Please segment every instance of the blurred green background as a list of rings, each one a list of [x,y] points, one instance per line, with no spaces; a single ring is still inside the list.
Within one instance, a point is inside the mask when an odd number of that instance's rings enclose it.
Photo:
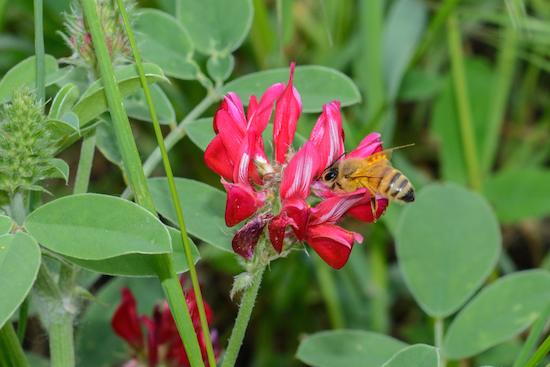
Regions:
[[[548,167],[550,152],[550,3],[546,0],[443,0],[425,1],[253,0],[255,11],[252,29],[241,47],[235,53],[235,68],[229,80],[257,71],[288,66],[292,60],[299,65],[322,65],[342,71],[352,79],[361,92],[363,102],[343,109],[347,150],[352,149],[371,131],[380,132],[386,148],[414,142],[416,146],[394,153],[393,165],[407,175],[418,190],[428,183],[441,180],[475,188],[489,200],[502,225],[503,251],[493,278],[517,270],[541,267],[550,270],[550,257],[546,256],[550,241],[550,171]],[[288,258],[273,262],[266,274],[238,363],[239,366],[303,366],[293,355],[304,334],[337,327],[364,329],[386,333],[409,343],[433,343],[433,321],[415,303],[404,283],[397,264],[393,240],[402,208],[394,203],[379,223],[367,224],[348,220],[344,226],[365,236],[364,244],[356,244],[347,266],[338,271],[316,265],[316,254],[294,253]],[[222,343],[229,337],[238,305],[228,297],[234,276],[241,271],[233,256],[206,245],[198,244],[203,260],[197,264],[205,298],[211,304]],[[34,53],[32,1],[0,1],[0,75]],[[186,137],[170,153],[174,175],[202,181],[221,189],[219,178],[204,165],[201,150]],[[68,10],[68,0],[45,0],[44,29],[46,52],[58,58],[70,56],[58,32],[63,29],[61,12]],[[179,122],[206,96],[199,82],[172,79],[172,85],[161,84],[173,106]],[[118,167],[96,152],[89,191],[117,195],[126,188]],[[521,344],[518,337],[463,365],[511,365]],[[71,193],[79,153],[79,142],[60,155],[72,168],[68,187],[54,179],[45,185],[56,197]],[[142,157],[146,158],[156,145],[151,124],[133,120],[134,133]],[[47,343],[38,323],[32,320],[24,346],[38,354],[47,354]],[[135,292],[150,305],[160,295],[158,283],[150,282]],[[172,0],[139,1],[139,7],[153,7],[174,15],[175,6]],[[303,114],[297,127],[300,134],[307,137],[319,114]],[[113,280],[103,276],[91,287],[96,292],[108,291]],[[322,286],[329,277],[339,297],[332,306],[326,295],[331,292]],[[49,86],[46,97],[52,99],[59,87]],[[206,56],[194,55],[204,72]],[[464,129],[470,126],[472,140],[466,139]],[[217,106],[213,106],[203,117],[212,116]],[[164,175],[160,166],[153,176]],[[140,312],[150,313],[150,306]]]

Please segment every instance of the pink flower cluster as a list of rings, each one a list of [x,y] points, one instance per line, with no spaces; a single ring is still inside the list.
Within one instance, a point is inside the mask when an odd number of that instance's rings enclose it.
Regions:
[[[157,304],[154,309],[152,318],[144,315],[138,316],[135,298],[129,288],[121,287],[122,300],[115,312],[111,321],[111,325],[116,334],[124,340],[133,348],[135,355],[124,366],[129,367],[146,365],[150,367],[163,366],[186,367],[191,366],[186,352],[166,300],[161,304]],[[200,322],[198,308],[194,291],[191,289],[185,293],[185,298],[198,339],[204,363],[208,367],[208,361],[205,340]],[[210,334],[216,359],[218,360],[221,354],[221,348],[218,343],[216,330],[212,330]],[[209,305],[204,301],[205,312],[208,324],[212,322],[213,314]],[[141,326],[144,326],[147,332],[146,338],[144,338]],[[180,282],[185,281],[182,276]]]
[[[215,115],[213,125],[216,136],[205,151],[205,161],[207,166],[222,177],[222,182],[228,194],[225,215],[226,224],[231,227],[247,219],[247,224],[237,233],[232,241],[234,252],[251,261],[255,254],[255,248],[262,234],[266,233],[275,252],[279,254],[290,249],[298,243],[305,241],[331,266],[338,269],[346,264],[355,241],[362,242],[361,235],[345,230],[338,225],[348,214],[364,222],[373,222],[383,213],[388,203],[386,199],[379,197],[372,199],[368,189],[361,189],[345,195],[338,195],[317,182],[327,167],[339,159],[344,159],[344,136],[339,102],[333,101],[325,106],[308,140],[295,154],[292,145],[298,119],[302,111],[302,103],[299,93],[292,85],[294,66],[292,62],[289,84],[280,83],[271,85],[258,102],[256,96],[251,96],[246,115],[239,97],[234,93],[229,93],[222,102]],[[378,133],[371,133],[362,141],[357,149],[349,153],[348,157],[367,157],[383,149]],[[271,118],[274,104],[275,108],[273,127],[274,158],[272,164],[266,157],[262,135]],[[373,216],[371,200],[377,200],[377,214]],[[321,202],[313,207],[309,204],[312,197]]]

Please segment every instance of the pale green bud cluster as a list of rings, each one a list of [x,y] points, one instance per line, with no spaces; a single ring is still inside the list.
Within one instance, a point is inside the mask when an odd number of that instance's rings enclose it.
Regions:
[[[12,92],[11,102],[4,104],[4,109],[0,123],[0,189],[11,194],[31,190],[43,190],[36,183],[46,177],[53,168],[51,161],[56,151],[55,145],[56,141],[52,140],[43,111],[44,105],[42,101],[36,101],[34,93],[31,93],[26,86]]]
[[[90,82],[93,82],[99,78],[99,69],[93,43],[87,22],[84,18],[82,8],[80,2],[73,2],[71,5],[71,14],[64,13],[64,24],[68,35],[60,33],[67,45],[74,52],[70,57],[62,60],[67,63],[84,67],[88,70]],[[123,21],[119,11],[115,0],[95,0],[96,7],[100,21],[102,25],[112,64],[115,69],[126,64],[130,61],[129,57],[131,50],[130,44],[125,32]],[[136,4],[135,0],[124,0],[125,8],[132,25],[135,19],[134,9]]]

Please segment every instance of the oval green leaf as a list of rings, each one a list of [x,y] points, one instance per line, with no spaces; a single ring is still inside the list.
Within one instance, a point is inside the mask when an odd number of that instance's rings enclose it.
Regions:
[[[104,120],[96,128],[96,143],[97,147],[107,160],[118,166],[122,168],[123,164],[122,152],[119,145],[118,140],[116,136],[116,132],[112,124],[110,116],[103,115]]]
[[[506,223],[516,223],[522,220],[531,218],[534,219],[542,218],[550,213],[550,176],[550,170],[546,169],[532,168],[512,168],[499,172],[485,181],[484,192],[488,200],[491,202],[500,221]]]
[[[538,318],[540,314],[550,302],[550,272],[538,269],[510,274],[497,280],[482,291],[458,314],[449,327],[444,344],[443,353],[447,359],[461,359],[475,355],[520,333]]]
[[[47,174],[45,178],[61,178],[68,182],[69,175],[69,171],[70,169],[68,164],[62,159],[57,158],[53,158],[48,162],[50,163],[52,167],[50,171]]]
[[[183,128],[186,133],[194,144],[202,150],[205,151],[207,147],[214,138],[216,134],[213,129],[213,120],[212,116],[207,118],[203,118],[192,121],[184,125]]]
[[[180,203],[185,221],[185,225],[188,233],[225,251],[233,252],[231,244],[232,234],[235,230],[228,228],[225,224],[225,212],[226,194],[223,192],[210,186],[197,181],[186,179],[176,178],[175,183]],[[165,218],[177,226],[178,222],[168,183],[166,178],[155,178],[147,180],[148,187],[156,208],[159,213]]]
[[[470,190],[451,184],[432,184],[425,187],[417,196],[416,202],[407,206],[401,215],[396,234],[396,245],[398,258],[401,270],[408,287],[417,302],[425,312],[434,317],[446,317],[460,308],[483,283],[494,267],[499,256],[501,245],[501,236],[499,224],[490,206],[482,196]]]
[[[207,70],[209,74],[214,80],[214,81],[221,82],[225,81],[231,74],[234,68],[234,58],[232,54],[225,54],[221,55],[213,55],[208,59],[207,64]]]
[[[79,90],[77,86],[71,83],[69,83],[60,89],[56,95],[52,103],[48,117],[52,119],[59,119],[68,112],[79,97]]]
[[[103,85],[103,81],[100,79],[93,84],[81,97],[77,104],[73,107],[72,112],[78,116],[81,130],[85,127],[96,117],[107,110],[108,106]],[[118,83],[118,87],[122,98],[126,98],[141,88],[141,84],[138,72],[136,66],[132,64],[119,69],[115,71],[115,76]],[[159,67],[151,64],[143,64],[144,71],[146,75],[147,82],[150,84],[164,81],[168,81]]]
[[[361,101],[361,96],[357,87],[349,77],[337,70],[322,66],[296,66],[294,76],[293,85],[298,91],[301,97],[304,113],[322,112],[324,104],[330,103],[332,101],[339,101],[342,106],[347,106],[357,103]],[[276,83],[288,83],[290,71],[289,67],[259,72],[247,75],[234,80],[226,84],[222,89],[222,94],[226,94],[231,91],[237,93],[243,104],[247,106],[251,95],[256,95],[259,99],[270,86]]]
[[[382,367],[401,367],[405,366],[410,367],[439,367],[439,353],[437,348],[423,344],[417,344],[405,348],[395,354],[392,358],[382,365]]]
[[[144,59],[161,67],[166,74],[173,77],[181,79],[196,79],[198,69],[195,63],[192,59],[194,52],[194,47],[193,42],[187,31],[175,18],[170,15],[160,11],[151,9],[141,12],[135,26],[136,32],[136,40],[139,46],[140,54]]]
[[[9,217],[2,215],[0,215],[0,235],[8,234],[11,230],[13,226],[14,223],[12,219]]]
[[[152,214],[135,203],[111,196],[95,194],[84,194],[64,197],[48,203],[37,209],[28,216],[25,223],[26,230],[32,236],[43,246],[59,254],[81,259],[94,260],[105,259],[132,253],[149,254],[171,253],[170,236],[165,226]]]
[[[158,120],[160,124],[168,124],[176,122],[175,112],[167,96],[158,85],[155,84],[150,87],[151,96],[157,116]],[[144,121],[152,122],[151,114],[147,102],[144,90],[140,90],[124,100],[124,106],[129,117]]]
[[[129,254],[127,255],[119,256],[112,258],[101,260],[85,260],[73,258],[65,256],[66,259],[83,268],[107,275],[118,276],[147,277],[154,277],[158,276],[157,261],[154,256],[141,254]],[[173,252],[172,257],[177,274],[189,271],[187,259],[184,250],[180,231],[171,227],[167,227],[170,233]],[[193,241],[189,238],[190,245],[194,263],[196,264],[200,258],[199,252]]]
[[[39,247],[35,240],[30,236],[24,233],[18,233],[14,235],[4,235],[0,236],[0,280],[0,294],[2,295],[0,303],[0,327],[2,327],[5,323],[17,309],[29,292],[36,278],[40,264],[41,256]]]
[[[252,0],[238,0],[228,1],[206,0],[178,0],[176,13],[178,19],[189,32],[193,40],[198,51],[204,54],[210,55],[215,54],[229,54],[241,45],[249,31],[252,24],[254,11]]]
[[[61,139],[65,136],[72,134],[78,133],[78,129],[71,124],[61,120],[53,119],[46,120],[48,125],[49,123],[49,128],[51,135],[53,139]],[[76,115],[72,113],[68,113],[73,116],[77,119]]]
[[[0,101],[9,101],[11,98],[11,91],[25,85],[27,85],[31,91],[36,89],[36,56],[32,56],[20,62],[8,71],[0,81]],[[52,55],[45,55],[45,71],[46,75],[52,74],[58,71],[58,67],[57,60]],[[52,82],[46,84],[47,86],[54,83]]]
[[[368,331],[356,330],[348,330],[342,329],[320,332],[316,333],[309,336],[300,343],[296,356],[300,360],[308,365],[319,367],[379,367],[399,351],[406,347],[407,344],[391,337],[381,334]]]

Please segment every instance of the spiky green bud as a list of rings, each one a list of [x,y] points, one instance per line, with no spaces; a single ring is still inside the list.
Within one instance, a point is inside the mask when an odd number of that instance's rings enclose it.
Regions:
[[[71,14],[64,13],[64,24],[66,29],[67,35],[60,32],[68,47],[72,50],[73,54],[68,58],[62,59],[64,62],[78,66],[83,66],[88,70],[90,82],[96,81],[99,77],[99,69],[94,47],[88,25],[83,16],[82,6],[78,1],[71,3]],[[96,7],[100,21],[102,25],[110,55],[112,64],[115,69],[126,64],[131,61],[129,56],[131,52],[130,44],[125,32],[124,24],[115,0],[95,0]],[[135,0],[124,0],[125,8],[132,25],[135,19],[134,9],[136,4]]]
[[[37,184],[41,179],[45,178],[52,169],[51,161],[56,151],[55,146],[56,142],[52,138],[43,113],[44,105],[42,101],[36,101],[35,96],[26,86],[12,92],[11,102],[4,104],[3,118],[0,122],[0,190],[6,191],[10,194],[31,190],[38,190],[42,189]]]

